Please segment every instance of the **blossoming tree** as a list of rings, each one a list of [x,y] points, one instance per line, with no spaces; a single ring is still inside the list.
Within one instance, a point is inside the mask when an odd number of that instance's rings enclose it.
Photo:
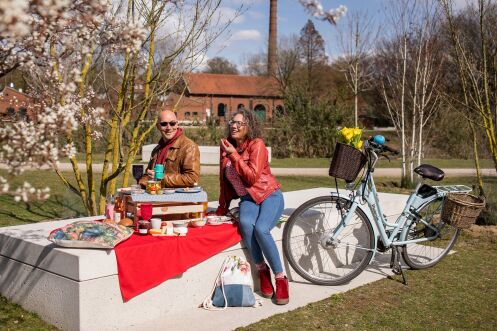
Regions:
[[[28,76],[30,87],[39,104],[39,111],[32,121],[11,123],[0,127],[1,148],[0,159],[8,165],[10,174],[20,174],[28,165],[50,166],[69,189],[79,195],[89,214],[94,215],[103,212],[105,201],[99,198],[115,191],[118,176],[124,172],[123,186],[128,184],[131,165],[145,137],[155,126],[155,115],[150,115],[155,102],[175,85],[182,72],[188,71],[202,60],[205,51],[238,14],[228,19],[221,17],[218,10],[223,0],[161,1],[157,0],[145,1],[130,0],[118,2],[87,0],[18,1],[6,0],[0,8],[0,27],[2,38],[0,45],[0,77],[15,69],[23,70]],[[10,189],[8,182],[1,178],[2,191],[26,200],[32,195],[46,197],[46,191],[33,189],[29,184],[15,190]],[[101,177],[95,175],[93,155],[95,139],[104,139],[107,144]],[[86,180],[76,158],[76,144],[78,127],[82,134],[86,171]],[[59,167],[60,157],[68,157],[77,183],[73,185]],[[112,80],[108,78],[109,68],[117,74]],[[96,182],[100,179],[100,195],[96,191]],[[143,86],[143,91],[138,95],[137,86]],[[147,114],[152,120],[146,122]],[[98,96],[95,88],[98,84]]]

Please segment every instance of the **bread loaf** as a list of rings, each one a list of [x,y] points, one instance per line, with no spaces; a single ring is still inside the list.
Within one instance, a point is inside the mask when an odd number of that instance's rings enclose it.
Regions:
[[[126,218],[122,219],[119,223],[119,225],[126,226],[132,226],[134,224],[133,220],[132,220],[129,218]]]

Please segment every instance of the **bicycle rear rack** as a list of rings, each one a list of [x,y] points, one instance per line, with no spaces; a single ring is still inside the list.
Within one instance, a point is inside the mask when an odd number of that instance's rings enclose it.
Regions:
[[[446,193],[468,193],[472,191],[472,188],[469,187],[465,185],[445,185],[441,186],[432,186],[436,189],[441,192]]]

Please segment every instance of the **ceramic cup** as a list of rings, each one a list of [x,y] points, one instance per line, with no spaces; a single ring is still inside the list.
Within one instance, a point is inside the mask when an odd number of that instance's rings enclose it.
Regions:
[[[159,218],[152,218],[150,221],[153,229],[161,229],[162,223],[161,219]]]

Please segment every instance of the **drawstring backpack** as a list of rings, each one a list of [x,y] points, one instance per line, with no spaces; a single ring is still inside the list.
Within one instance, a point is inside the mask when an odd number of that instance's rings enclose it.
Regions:
[[[253,284],[251,275],[250,264],[244,259],[237,256],[230,256],[225,259],[217,276],[210,295],[206,297],[202,304],[202,308],[209,310],[223,310],[229,307],[258,307],[262,305],[261,300],[256,300],[252,288]]]

